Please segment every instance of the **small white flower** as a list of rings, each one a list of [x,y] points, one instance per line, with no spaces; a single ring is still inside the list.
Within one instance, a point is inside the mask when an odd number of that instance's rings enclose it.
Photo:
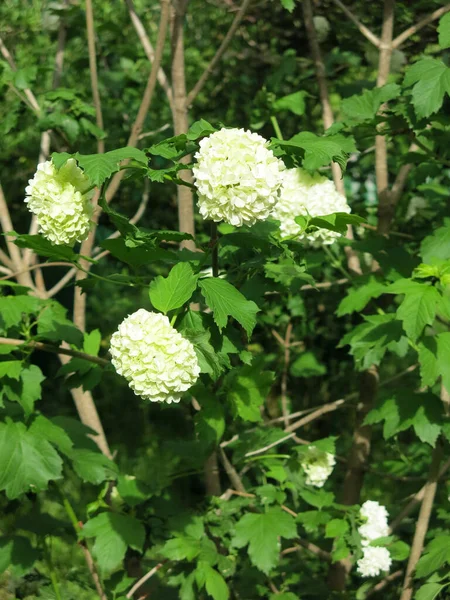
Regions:
[[[378,502],[369,500],[363,504],[360,510],[360,515],[367,521],[357,529],[363,539],[362,544],[367,546],[371,541],[381,537],[385,537],[389,535],[388,517],[388,513],[385,507],[379,504]]]
[[[314,446],[309,446],[306,453],[301,457],[301,465],[307,476],[306,480],[306,484],[321,488],[322,487],[332,472],[335,464],[336,463],[335,458],[332,454],[325,452]]]
[[[144,399],[155,402],[178,403],[181,397],[197,380],[200,372],[197,356],[193,345],[171,326],[167,317],[161,314],[141,309],[125,318],[111,338],[110,352],[112,357],[112,363],[119,374],[125,377],[133,391]]]
[[[285,168],[284,163],[276,157],[268,147],[268,142],[258,134],[242,129],[228,129],[224,128],[201,140],[199,150],[195,156],[197,163],[193,169],[198,195],[199,210],[203,218],[215,221],[224,221],[235,226],[252,225],[257,221],[266,220],[278,199],[278,193],[282,180],[282,173]]]
[[[38,165],[36,173],[27,186],[25,202],[28,203],[28,209],[36,215],[41,234],[54,244],[59,245],[65,244],[70,246],[77,242],[83,241],[88,237],[91,225],[91,219],[93,212],[93,207],[91,203],[93,192],[83,193],[89,186],[89,181],[74,159],[69,159],[58,171],[52,161],[47,161]]]
[[[357,572],[364,577],[373,577],[377,576],[382,572],[386,572],[390,569],[392,561],[388,548],[367,546],[363,548],[363,557],[357,561]]]
[[[301,234],[301,228],[295,221],[295,217],[309,215],[313,217],[327,215],[338,212],[350,213],[351,210],[344,196],[337,191],[333,182],[318,174],[312,176],[305,170],[299,168],[286,170],[283,177],[283,183],[280,193],[280,198],[271,215],[280,222],[280,232],[282,238],[295,236],[300,240],[307,240],[314,246],[333,244],[341,234],[324,229],[319,229],[313,233]]]

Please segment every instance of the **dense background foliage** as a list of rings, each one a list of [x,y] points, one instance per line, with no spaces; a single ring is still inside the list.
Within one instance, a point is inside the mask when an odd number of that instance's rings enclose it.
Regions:
[[[174,64],[175,44],[165,43],[161,64],[175,92],[172,108],[158,83],[136,144],[140,151],[100,158],[102,139],[107,152],[128,146],[151,69],[133,14],[156,46],[161,7],[156,1],[94,2],[96,59],[103,126],[93,99],[85,17],[91,3],[9,0],[0,4],[0,159],[0,221],[4,232],[17,231],[16,245],[7,237],[1,242],[0,305],[0,598],[123,599],[137,580],[156,567],[134,597],[241,599],[410,598],[411,585],[418,600],[448,597],[449,584],[448,483],[450,356],[449,68],[450,18],[442,12],[395,45],[395,37],[444,5],[436,1],[349,2],[347,6],[382,43],[375,47],[334,1],[251,1],[223,55],[184,114],[191,129],[183,128],[176,104],[183,92]],[[286,163],[319,170],[343,186],[354,215],[353,239],[342,238],[329,248],[309,248],[300,242],[279,243],[273,222],[241,230],[219,224],[218,261],[224,280],[241,292],[224,308],[197,289],[177,307],[177,327],[193,340],[202,356],[202,380],[179,406],[143,403],[105,361],[91,362],[76,356],[62,366],[54,349],[65,343],[70,349],[106,360],[110,337],[125,316],[141,307],[162,310],[151,293],[179,262],[201,274],[213,264],[209,225],[195,213],[195,244],[177,231],[191,231],[178,219],[177,202],[184,203],[192,188],[178,185],[188,171],[178,171],[178,160],[196,149],[199,138],[222,126],[251,128],[267,138]],[[80,164],[104,193],[122,158],[134,161],[108,208],[105,202],[90,247],[54,249],[39,236],[27,236],[30,218],[23,201],[26,183],[49,152],[59,161],[79,151]],[[185,87],[191,91],[213,58],[240,7],[231,0],[175,0],[172,40],[179,20],[184,28]],[[350,565],[361,553],[357,528],[358,506],[369,498],[387,506],[394,532],[382,541],[393,555],[392,579],[363,580]],[[336,455],[337,465],[323,490],[308,487],[299,461],[309,442]],[[104,429],[100,450],[88,434]],[[57,284],[75,265],[84,269],[76,276]],[[389,8],[394,10],[394,34],[389,37]],[[92,420],[92,396],[102,423]],[[313,132],[314,140],[294,137],[301,132]],[[65,263],[39,269],[37,262]],[[315,28],[306,28],[313,8]],[[127,223],[138,212],[138,228]],[[33,340],[47,345],[33,351]],[[346,170],[341,181],[336,164]],[[17,338],[29,343],[19,350]]]

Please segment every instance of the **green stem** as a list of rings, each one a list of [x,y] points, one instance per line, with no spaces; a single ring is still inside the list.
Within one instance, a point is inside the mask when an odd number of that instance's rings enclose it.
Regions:
[[[211,241],[210,241],[212,253],[212,269],[213,277],[218,277],[219,273],[218,249],[218,242],[217,223],[213,222],[211,224]]]
[[[73,508],[70,502],[63,492],[59,490],[61,494],[63,497],[63,505],[76,533],[78,534],[80,533],[82,529],[77,518]]]
[[[272,125],[274,129],[276,136],[279,140],[284,140],[278,121],[276,117],[275,116],[271,116],[270,119]]]
[[[44,549],[45,557],[50,574],[50,578],[55,595],[56,600],[62,600],[58,580],[55,572],[51,555],[51,549],[47,545],[47,541],[45,538],[44,543]]]
[[[352,277],[350,273],[344,268],[342,264],[332,253],[325,243],[322,247],[325,253],[330,258],[332,265],[336,267],[344,276],[350,280],[352,279]]]

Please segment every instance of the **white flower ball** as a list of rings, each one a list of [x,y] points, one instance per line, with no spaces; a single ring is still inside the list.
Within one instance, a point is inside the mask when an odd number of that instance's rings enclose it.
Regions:
[[[252,225],[256,222],[267,219],[278,199],[278,194],[282,181],[282,173],[285,168],[284,163],[276,157],[268,147],[268,142],[258,134],[242,129],[228,129],[224,128],[201,140],[199,150],[195,155],[197,162],[193,169],[198,195],[198,205],[202,217],[216,222],[223,221],[235,226]]]
[[[110,349],[113,364],[117,372],[127,379],[132,390],[144,399],[154,402],[178,403],[184,393],[197,381],[200,370],[194,346],[170,325],[168,318],[161,314],[140,309],[123,320],[111,338]]]
[[[367,521],[357,529],[363,539],[362,544],[367,546],[371,541],[381,537],[385,537],[389,535],[388,517],[388,513],[385,507],[379,504],[378,502],[369,500],[363,504],[360,510],[360,515]]]
[[[285,238],[294,236],[300,240],[309,241],[313,246],[328,245],[334,243],[341,234],[324,229],[319,229],[312,233],[300,234],[301,228],[295,221],[295,217],[309,215],[313,217],[327,215],[338,212],[350,213],[351,210],[344,196],[337,191],[333,182],[320,174],[311,175],[305,170],[298,168],[284,171],[283,182],[280,192],[280,198],[272,213],[273,218],[279,220],[281,237]]]
[[[28,209],[36,215],[40,233],[54,244],[59,245],[65,244],[71,246],[77,242],[83,241],[88,237],[91,226],[91,219],[93,212],[91,201],[93,191],[82,194],[91,185],[88,179],[77,165],[75,159],[69,159],[58,171],[52,161],[47,161],[38,165],[36,173],[27,186],[25,202],[28,203]]]
[[[306,483],[319,488],[322,487],[332,472],[335,464],[336,463],[335,458],[332,454],[325,452],[314,446],[309,446],[306,453],[301,457],[301,465],[304,471],[307,476]]]
[[[388,549],[383,547],[376,547],[368,546],[363,548],[363,557],[357,561],[357,572],[364,577],[373,577],[377,576],[382,572],[388,572],[391,566],[392,560]]]

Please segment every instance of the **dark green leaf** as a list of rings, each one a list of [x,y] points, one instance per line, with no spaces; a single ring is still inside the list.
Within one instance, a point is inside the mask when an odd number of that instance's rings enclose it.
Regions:
[[[233,286],[228,282],[222,279],[216,278],[199,279],[199,285],[208,305],[213,312],[214,320],[221,331],[226,326],[229,315],[235,318],[243,327],[249,336],[250,336],[256,323],[256,315],[259,311],[258,307],[253,301],[249,301]]]
[[[159,276],[151,282],[149,292],[150,300],[155,308],[166,314],[170,311],[179,308],[189,301],[197,286],[197,278],[194,274],[191,267],[188,263],[177,263],[171,270],[167,278]]]
[[[235,534],[232,540],[233,546],[240,547],[248,545],[248,553],[252,564],[267,575],[278,564],[279,558],[279,549],[278,538],[281,537],[291,539],[297,536],[297,530],[295,521],[289,514],[276,507],[268,509],[266,513],[259,514],[253,513],[245,514],[238,522],[235,529]]]

